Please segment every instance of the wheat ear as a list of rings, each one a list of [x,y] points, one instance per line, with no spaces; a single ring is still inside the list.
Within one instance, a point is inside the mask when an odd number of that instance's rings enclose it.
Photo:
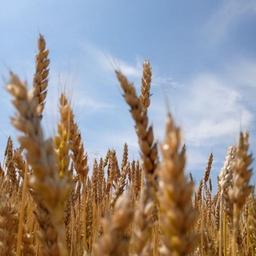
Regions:
[[[47,94],[48,81],[49,69],[49,65],[50,61],[48,57],[50,51],[46,49],[46,43],[44,38],[40,33],[38,41],[38,52],[36,56],[36,68],[34,76],[33,84],[34,90],[34,96],[38,101],[38,114],[41,116],[44,109],[46,96]]]
[[[240,137],[239,142],[236,149],[236,157],[233,162],[232,166],[233,170],[233,186],[229,189],[228,194],[230,199],[233,204],[233,223],[232,246],[232,254],[233,256],[237,255],[237,235],[239,219],[240,213],[245,203],[247,198],[252,190],[252,186],[249,185],[250,179],[252,175],[252,171],[251,166],[253,160],[251,154],[249,154],[249,133],[240,133]]]
[[[147,113],[144,109],[136,93],[134,86],[128,80],[124,74],[120,71],[116,71],[116,75],[122,89],[123,89],[124,95],[123,95],[127,103],[130,107],[130,111],[133,118],[135,122],[135,127],[138,139],[142,157],[143,161],[144,170],[147,175],[150,174],[152,175],[155,171],[157,165],[158,157],[157,149],[157,145],[154,141],[153,129],[152,126],[149,126]]]
[[[145,110],[147,110],[150,105],[150,91],[151,87],[152,73],[151,66],[149,61],[145,61],[143,64],[143,73],[141,81],[141,94],[139,98],[141,103]]]
[[[44,237],[45,253],[51,255],[67,255],[65,236],[64,215],[64,208],[71,189],[70,182],[66,177],[61,178],[56,168],[56,164],[53,144],[52,140],[45,139],[41,125],[40,110],[39,103],[35,97],[33,90],[29,92],[26,85],[15,75],[11,73],[10,81],[7,87],[8,92],[13,96],[13,104],[17,111],[16,115],[12,118],[12,123],[14,127],[24,134],[18,138],[21,145],[27,152],[27,158],[28,164],[32,167],[33,171],[28,183],[34,192],[34,197],[38,206],[37,216],[42,233],[42,239]],[[52,236],[48,236],[49,232],[48,227],[51,230]]]
[[[124,195],[118,199],[115,208],[113,215],[103,220],[103,235],[98,243],[94,246],[93,255],[96,256],[124,256],[128,255],[129,247],[129,242],[130,238],[127,233],[128,228],[131,223],[133,219],[133,208],[130,199],[128,195]]]
[[[187,255],[192,252],[195,244],[195,237],[192,233],[192,229],[195,221],[196,213],[192,205],[193,183],[188,182],[184,172],[185,164],[185,151],[180,149],[181,141],[180,129],[176,127],[170,113],[168,116],[166,127],[165,138],[161,148],[163,160],[160,164],[159,171],[160,184],[159,189],[160,213],[160,224],[163,235],[163,247],[161,250],[164,255]]]

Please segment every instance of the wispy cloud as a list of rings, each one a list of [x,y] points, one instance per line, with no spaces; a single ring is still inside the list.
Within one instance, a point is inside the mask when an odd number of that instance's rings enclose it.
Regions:
[[[223,2],[210,18],[204,27],[204,30],[209,38],[212,39],[209,41],[217,43],[228,36],[230,28],[237,24],[243,17],[249,14],[256,14],[256,1],[252,0],[224,0]]]
[[[179,83],[171,76],[156,76],[154,75],[152,83],[152,86],[159,86],[157,87],[161,86],[165,91],[165,88],[175,88],[173,89],[179,88],[185,85],[182,85],[184,84]]]
[[[190,88],[188,95],[189,101],[186,101],[186,105],[180,107],[183,114],[187,117],[184,122],[187,140],[193,143],[203,143],[205,140],[220,139],[227,136],[233,136],[238,133],[241,128],[248,128],[252,121],[252,113],[246,107],[239,92],[233,88],[229,82],[224,80],[216,74],[200,74],[190,82]]]
[[[175,88],[171,87],[165,91],[170,100],[171,110],[175,116],[176,122],[181,126],[188,149],[188,168],[193,170],[202,168],[205,164],[208,156],[211,151],[216,155],[218,155],[217,160],[218,166],[222,160],[220,156],[225,153],[225,148],[235,143],[241,130],[251,130],[255,120],[255,116],[252,109],[256,109],[256,104],[248,106],[250,94],[256,93],[256,87],[252,87],[253,71],[249,79],[242,71],[242,66],[246,66],[245,73],[249,70],[254,70],[255,62],[251,61],[242,60],[232,63],[233,69],[227,68],[218,72],[200,72],[189,79],[175,82],[177,85]],[[165,118],[166,108],[162,102],[160,97],[152,99],[153,103],[152,109],[154,124],[157,132],[156,137],[161,139],[164,131],[162,124]],[[247,88],[252,88],[249,94]],[[179,87],[179,82],[183,85]],[[227,63],[228,67],[232,66]],[[235,79],[239,76],[240,79]]]
[[[233,81],[233,84],[239,85],[239,87],[250,87],[255,90],[256,86],[256,61],[255,61],[251,59],[242,59],[240,60],[239,61],[239,65],[232,65],[228,67],[228,72],[227,77],[228,75],[229,79]]]
[[[113,73],[115,69],[119,69],[123,71],[126,75],[133,78],[137,78],[141,76],[142,68],[141,61],[137,59],[135,63],[129,63],[126,61],[120,58],[109,52],[102,50],[98,48],[94,45],[90,43],[87,42],[83,44],[83,48],[85,52],[93,58],[95,62],[97,62],[100,68],[101,67],[105,71]]]
[[[101,100],[89,97],[88,96],[84,97],[77,97],[77,93],[75,96],[76,100],[77,98],[76,102],[76,106],[79,108],[88,108],[88,110],[93,111],[101,111],[99,110],[110,111],[115,107],[109,103],[103,102]]]

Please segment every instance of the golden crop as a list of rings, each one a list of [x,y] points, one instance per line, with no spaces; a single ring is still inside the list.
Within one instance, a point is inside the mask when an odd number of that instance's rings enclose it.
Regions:
[[[186,148],[182,143],[181,132],[169,112],[167,119],[164,140],[159,144],[155,141],[153,127],[149,124],[148,115],[150,104],[150,92],[152,72],[150,62],[144,61],[140,95],[121,70],[114,71],[123,91],[123,95],[135,124],[135,129],[140,150],[140,159],[130,162],[127,143],[124,147],[122,161],[119,165],[115,150],[109,150],[106,155],[95,161],[91,170],[89,170],[87,155],[76,119],[67,95],[61,94],[59,102],[59,121],[57,125],[57,134],[51,138],[46,138],[41,124],[48,87],[49,59],[44,37],[40,35],[38,42],[38,51],[32,89],[15,74],[11,73],[6,89],[11,94],[16,113],[12,118],[12,124],[19,132],[19,148],[14,148],[12,138],[8,139],[4,160],[0,173],[0,255],[15,255],[84,256],[88,255],[101,256],[122,256],[170,255],[174,256],[193,255],[217,255],[221,256],[236,255],[256,255],[256,202],[254,188],[250,185],[252,156],[249,149],[249,133],[241,133],[238,144],[228,148],[226,159],[218,177],[217,192],[212,192],[211,167],[214,155],[210,154],[204,177],[196,188],[191,174],[189,178],[185,172],[186,156]]]

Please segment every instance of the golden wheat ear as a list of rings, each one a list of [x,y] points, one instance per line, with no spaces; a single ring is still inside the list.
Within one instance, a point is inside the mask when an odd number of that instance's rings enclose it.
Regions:
[[[139,98],[142,105],[145,110],[146,110],[149,108],[150,104],[150,94],[152,75],[152,71],[150,63],[147,59],[143,64],[143,73],[141,81],[141,94]]]
[[[232,244],[232,254],[237,256],[238,246],[237,240],[239,233],[239,219],[241,215],[242,210],[246,202],[246,201],[252,190],[252,186],[249,184],[252,174],[252,167],[251,167],[253,160],[252,155],[249,151],[249,134],[240,132],[239,142],[236,148],[236,157],[232,163],[233,175],[233,186],[229,188],[228,194],[229,198],[233,205],[233,221]]]
[[[64,220],[64,208],[70,192],[71,187],[70,180],[66,177],[60,177],[56,167],[56,161],[52,139],[45,139],[41,125],[40,108],[38,108],[39,102],[34,98],[33,90],[29,92],[26,84],[21,81],[18,76],[11,73],[10,83],[7,86],[7,90],[13,98],[13,104],[16,109],[16,114],[12,119],[13,126],[23,134],[17,139],[26,151],[26,155],[27,161],[32,169],[32,174],[29,180],[29,185],[33,192],[33,196],[37,206],[36,216],[41,229],[39,238],[43,245],[43,253],[47,255],[67,255]],[[49,231],[53,235],[49,237]]]
[[[162,150],[162,160],[160,163],[158,174],[159,174],[159,190],[160,212],[160,225],[162,233],[162,241],[163,245],[160,251],[165,255],[188,255],[193,252],[195,242],[193,232],[196,214],[192,204],[193,184],[187,180],[185,173],[185,160],[186,162],[185,152],[181,148],[181,138],[180,129],[176,127],[170,113],[167,119],[165,138],[161,148]]]
[[[116,70],[116,75],[121,87],[123,90],[124,94],[123,96],[127,103],[130,107],[130,111],[133,118],[135,122],[135,127],[138,139],[141,152],[141,156],[143,161],[144,170],[147,175],[151,175],[155,173],[156,168],[158,160],[157,145],[154,141],[154,137],[153,130],[152,126],[149,126],[148,121],[147,111],[144,111],[144,108],[139,98],[136,93],[135,89],[132,83],[130,83],[124,74],[120,71]]]
[[[212,152],[209,156],[207,164],[204,175],[204,184],[206,184],[209,179],[212,167],[213,160],[213,156]]]
[[[57,130],[57,134],[54,139],[55,149],[57,161],[59,175],[62,177],[66,175],[71,175],[70,170],[69,172],[70,164],[70,146],[69,148],[70,140],[70,127],[69,129],[70,123],[70,111],[68,103],[64,95],[62,93],[59,100],[59,105],[60,119],[58,123]]]
[[[78,175],[81,182],[84,183],[86,182],[89,168],[88,165],[88,158],[84,148],[84,142],[83,144],[81,133],[75,119],[75,116],[71,106],[70,102],[65,94],[61,94],[60,101],[60,106],[62,129],[65,129],[68,138],[67,142],[69,147],[69,149],[71,152],[71,158],[73,166],[73,167]]]
[[[7,177],[9,181],[11,188],[11,189],[15,189],[17,190],[19,185],[18,182],[14,161],[14,155],[13,142],[11,138],[12,137],[8,137],[7,143],[5,151],[5,161],[4,161]]]
[[[0,255],[15,255],[16,245],[15,243],[17,238],[18,217],[18,213],[16,205],[17,203],[17,197],[16,199],[16,203],[13,199],[15,198],[9,198],[9,197],[5,195],[5,197],[1,196],[0,211],[0,221],[1,219],[0,226]]]
[[[38,52],[35,59],[35,72],[33,81],[33,85],[34,91],[33,93],[38,102],[38,113],[42,118],[42,114],[44,109],[46,96],[47,96],[47,92],[49,76],[49,65],[50,61],[48,57],[49,53],[49,51],[46,47],[46,42],[43,35],[39,34],[38,45]]]
[[[115,210],[112,216],[109,216],[103,219],[103,234],[99,241],[94,245],[93,252],[93,256],[124,256],[129,255],[129,246],[130,236],[128,232],[128,229],[133,220],[134,212],[130,198],[130,195],[125,194],[119,198],[116,204]]]

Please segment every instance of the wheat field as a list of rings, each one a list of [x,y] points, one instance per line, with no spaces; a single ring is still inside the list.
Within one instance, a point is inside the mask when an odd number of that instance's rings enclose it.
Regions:
[[[256,199],[254,189],[251,183],[253,157],[249,147],[249,134],[241,131],[237,144],[228,147],[225,161],[216,181],[211,179],[211,169],[214,156],[210,154],[204,175],[199,184],[195,184],[192,174],[186,174],[186,148],[182,141],[181,130],[176,124],[169,112],[166,119],[164,139],[158,143],[154,138],[154,131],[147,116],[150,110],[152,69],[149,61],[144,61],[140,92],[136,92],[135,87],[119,69],[115,73],[134,124],[141,156],[136,160],[130,160],[128,145],[123,145],[123,153],[110,148],[100,159],[95,159],[91,169],[88,163],[88,157],[68,94],[61,93],[58,106],[59,118],[55,136],[46,139],[41,122],[44,116],[44,107],[47,96],[49,69],[49,54],[44,37],[40,35],[38,41],[38,52],[36,56],[35,71],[31,87],[11,71],[6,88],[12,98],[12,104],[16,112],[11,118],[12,125],[17,129],[19,145],[14,146],[13,139],[9,137],[0,171],[0,255],[14,255],[85,256],[89,255],[100,256],[123,256],[170,255],[174,256],[193,255],[217,255],[221,256],[236,255],[256,255]],[[118,154],[122,155],[122,161],[118,161]]]

